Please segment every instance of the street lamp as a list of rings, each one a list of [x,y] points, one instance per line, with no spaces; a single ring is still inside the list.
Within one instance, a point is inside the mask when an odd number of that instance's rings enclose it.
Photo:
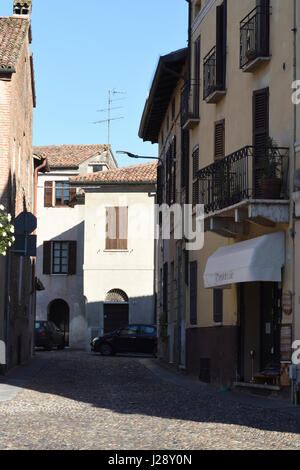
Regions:
[[[142,156],[131,153],[127,151],[118,151],[115,153],[120,154],[126,154],[128,157],[138,159],[146,159],[157,160],[161,161],[162,160],[158,157],[156,157]]]

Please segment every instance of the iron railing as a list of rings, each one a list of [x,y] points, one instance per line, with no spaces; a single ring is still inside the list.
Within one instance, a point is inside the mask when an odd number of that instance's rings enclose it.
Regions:
[[[197,193],[199,194],[197,203],[204,204],[206,213],[212,212],[226,208],[238,203],[246,199],[264,199],[268,200],[281,199],[288,199],[288,161],[289,149],[284,147],[272,147],[256,148],[252,146],[247,146],[230,155],[200,170],[197,174],[197,180],[198,184]]]
[[[199,83],[190,83],[187,81],[184,85],[181,92],[181,127],[183,127],[189,119],[199,119]]]
[[[250,62],[259,57],[265,57],[269,56],[269,24],[270,8],[257,6],[241,21],[240,26],[240,68],[242,68]]]
[[[212,49],[203,60],[204,68],[203,94],[203,98],[204,100],[215,91],[216,91],[217,87],[216,78],[216,47],[215,45]]]

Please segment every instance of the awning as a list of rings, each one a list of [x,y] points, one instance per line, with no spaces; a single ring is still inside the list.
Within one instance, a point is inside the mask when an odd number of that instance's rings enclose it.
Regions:
[[[282,278],[281,271],[285,261],[285,233],[281,231],[270,234],[228,246],[220,248],[208,259],[204,275],[204,282],[205,288],[221,287],[236,283],[263,281],[268,282],[280,282]]]

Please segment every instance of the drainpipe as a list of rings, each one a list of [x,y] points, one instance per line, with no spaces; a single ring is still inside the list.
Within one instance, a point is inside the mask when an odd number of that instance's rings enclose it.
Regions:
[[[42,164],[37,167],[34,172],[34,216],[37,217],[37,193],[38,175],[39,171],[40,171],[47,166],[47,161],[46,156],[41,157],[44,159]],[[35,284],[36,262],[36,257],[33,258],[32,267],[32,297],[33,295],[32,302],[32,313],[34,317],[34,323],[36,320],[36,291]],[[34,346],[32,346],[32,354],[34,354]],[[36,228],[34,231],[34,235],[36,235]]]
[[[292,225],[293,241],[293,312],[292,327],[293,333],[292,337],[295,341],[295,319],[296,297],[296,286],[295,282],[296,266],[296,262],[295,258],[296,254],[295,238],[296,228],[296,221],[294,215],[294,206],[292,212],[293,227]],[[297,15],[297,0],[294,0],[294,8],[293,12],[294,20],[293,30],[294,38],[294,42],[293,73],[293,81],[297,81]],[[295,144],[297,140],[297,106],[298,105],[294,104],[294,131],[293,154],[294,158],[293,173],[293,179],[292,183],[293,193],[295,190],[294,178],[296,171],[296,155]],[[293,404],[297,404],[296,402],[295,393],[297,385],[297,379],[295,382],[293,379],[291,389],[291,401]]]
[[[192,0],[185,0],[187,1],[189,5],[188,22],[188,83],[190,87],[191,77],[191,46],[192,40],[191,42],[192,34],[191,24],[192,22]]]

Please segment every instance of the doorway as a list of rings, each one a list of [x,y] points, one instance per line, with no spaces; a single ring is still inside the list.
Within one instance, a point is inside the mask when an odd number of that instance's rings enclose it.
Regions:
[[[254,282],[250,283],[240,284],[239,289],[240,344],[239,351],[239,375],[241,381],[250,382],[254,375],[271,368],[272,370],[280,369],[280,335],[281,313],[281,291],[279,283],[267,282]]]
[[[53,322],[64,334],[65,344],[67,347],[69,344],[69,308],[68,303],[61,299],[57,299],[52,301],[49,305],[48,314],[48,320]]]
[[[104,334],[109,333],[127,325],[129,322],[129,307],[128,303],[124,303],[120,304],[118,303],[112,304],[106,303],[108,304],[104,304]]]

